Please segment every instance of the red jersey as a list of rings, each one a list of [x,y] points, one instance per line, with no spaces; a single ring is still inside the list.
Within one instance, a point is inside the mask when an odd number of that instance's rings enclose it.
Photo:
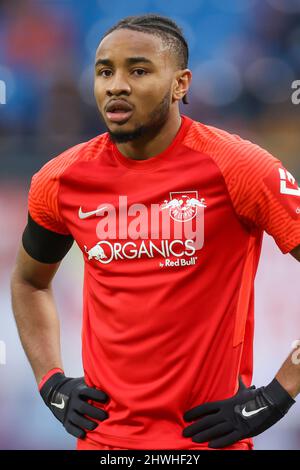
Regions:
[[[298,185],[279,160],[255,144],[220,129],[202,124],[182,115],[182,125],[170,146],[159,154],[146,160],[134,160],[124,156],[106,133],[69,149],[43,166],[33,177],[29,194],[29,213],[36,223],[51,231],[72,236],[82,251],[84,263],[82,349],[84,374],[87,384],[105,391],[110,398],[107,404],[94,404],[105,409],[110,416],[78,443],[80,449],[97,447],[97,443],[133,449],[208,449],[207,443],[196,443],[182,436],[182,431],[188,424],[183,419],[184,411],[204,403],[229,398],[237,392],[239,374],[247,386],[251,385],[253,366],[253,289],[264,230],[272,236],[283,254],[300,244],[300,207]],[[249,437],[227,448],[232,449],[248,449],[254,446]]]

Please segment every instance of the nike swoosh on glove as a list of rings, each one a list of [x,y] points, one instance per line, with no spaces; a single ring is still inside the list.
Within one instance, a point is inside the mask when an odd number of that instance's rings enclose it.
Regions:
[[[257,389],[253,386],[247,388],[239,376],[239,388],[236,394],[232,397],[221,401],[209,402],[193,408],[185,412],[183,418],[186,421],[195,421],[194,423],[184,428],[183,433],[183,437],[192,437],[192,441],[199,443],[208,442],[208,447],[213,448],[221,448],[232,444],[242,439],[260,434],[273,425],[284,416],[295,401],[275,378],[265,387],[261,387]]]
[[[45,403],[50,409],[54,415],[63,425],[68,432],[77,438],[84,438],[86,434],[86,430],[93,431],[99,424],[92,419],[103,421],[108,418],[108,413],[105,411],[90,404],[87,400],[91,400],[102,403],[107,402],[109,398],[106,393],[98,389],[87,386],[83,377],[77,378],[66,377],[63,373],[55,373],[46,381],[40,390],[40,393]]]

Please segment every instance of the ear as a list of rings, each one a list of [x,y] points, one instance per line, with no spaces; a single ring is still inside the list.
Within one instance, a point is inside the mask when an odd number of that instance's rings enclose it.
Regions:
[[[191,83],[192,77],[192,72],[188,69],[184,69],[176,72],[175,79],[175,81],[173,89],[173,101],[180,101],[187,93],[189,89]]]

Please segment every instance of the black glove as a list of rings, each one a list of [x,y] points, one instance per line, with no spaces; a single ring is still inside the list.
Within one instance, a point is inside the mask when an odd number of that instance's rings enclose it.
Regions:
[[[88,417],[103,421],[108,418],[107,412],[88,403],[87,400],[93,400],[98,402],[105,403],[109,398],[106,393],[98,389],[89,387],[85,382],[83,377],[77,378],[71,378],[67,377],[62,373],[54,373],[44,384],[40,390],[41,396],[56,418],[63,423],[63,425],[68,432],[77,438],[84,438],[86,434],[85,429],[91,431],[95,429],[99,424]]]
[[[261,387],[257,389],[253,386],[247,388],[244,384],[241,378],[239,378],[239,389],[235,396],[221,401],[209,402],[186,411],[183,417],[185,421],[193,421],[199,418],[199,420],[183,429],[183,437],[192,437],[192,441],[198,443],[209,442],[208,446],[211,448],[219,448],[228,446],[242,439],[260,434],[279,420],[284,416],[295,401],[275,378],[265,387]]]

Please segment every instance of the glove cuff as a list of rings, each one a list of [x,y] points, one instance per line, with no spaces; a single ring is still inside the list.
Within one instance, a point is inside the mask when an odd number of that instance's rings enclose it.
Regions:
[[[296,402],[291,396],[284,388],[275,377],[270,383],[270,384],[263,388],[264,392],[267,396],[266,397],[272,404],[278,408],[282,415],[285,415],[292,405]]]
[[[47,406],[51,402],[53,394],[65,383],[71,379],[66,377],[64,373],[62,372],[56,372],[48,378],[41,387],[39,391],[43,399]]]
[[[42,378],[38,384],[38,390],[40,391],[43,386],[49,378],[53,375],[57,373],[61,373],[64,374],[64,371],[60,368],[52,368],[54,369],[50,369]]]

